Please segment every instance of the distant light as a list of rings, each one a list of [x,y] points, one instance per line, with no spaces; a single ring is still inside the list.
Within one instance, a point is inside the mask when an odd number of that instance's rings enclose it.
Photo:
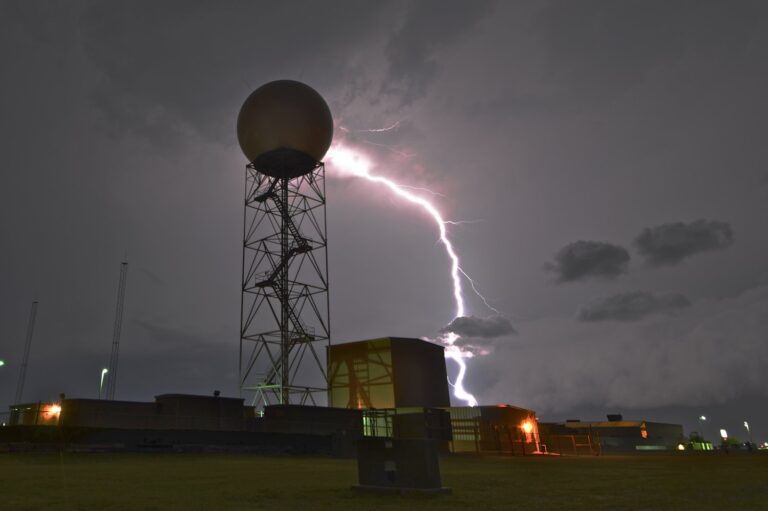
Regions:
[[[727,439],[728,437],[727,431],[724,429],[720,429],[720,435],[722,439]]]
[[[699,418],[699,420],[705,421],[707,420],[706,416],[702,415]]]
[[[0,360],[0,367],[4,366],[5,364],[6,363],[2,360]]]
[[[749,430],[749,425],[747,421],[743,421],[745,422],[743,423],[745,428],[748,430]]]
[[[533,425],[530,420],[527,420],[523,422],[521,426],[523,431],[527,434],[531,433],[533,429]]]
[[[49,407],[48,412],[53,415],[59,415],[61,412],[61,406],[57,404],[54,404]]]
[[[677,449],[680,451],[684,451],[685,449],[685,445],[681,443],[679,445],[678,443]]]

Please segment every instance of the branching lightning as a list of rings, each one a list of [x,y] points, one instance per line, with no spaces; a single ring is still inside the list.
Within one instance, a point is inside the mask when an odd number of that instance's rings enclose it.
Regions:
[[[373,173],[374,164],[366,155],[341,141],[333,144],[325,159],[332,164],[332,169],[340,175],[347,175],[364,178],[369,181],[383,186],[395,195],[423,209],[433,220],[439,231],[439,239],[451,263],[450,273],[453,287],[453,295],[455,303],[455,317],[466,316],[461,276],[467,278],[473,290],[491,310],[498,311],[489,305],[486,299],[477,290],[475,284],[461,267],[459,258],[449,238],[446,226],[458,223],[454,221],[446,221],[436,207],[429,200],[410,191],[415,188],[399,184],[389,179]],[[472,406],[477,406],[477,399],[464,388],[463,383],[466,372],[466,363],[464,359],[473,357],[471,352],[462,350],[461,346],[454,344],[459,336],[454,333],[446,333],[438,340],[446,346],[445,356],[456,362],[460,369],[453,385],[455,397]],[[397,123],[390,127],[378,131],[386,131],[397,127]]]
[[[415,154],[402,151],[390,145],[378,143],[367,140],[362,140],[362,142],[370,145],[384,148],[397,155],[403,158],[410,158],[416,155]]]
[[[386,132],[390,131],[395,130],[400,127],[401,121],[399,120],[389,126],[384,128],[364,129],[359,130],[355,130],[356,132],[377,133]]]

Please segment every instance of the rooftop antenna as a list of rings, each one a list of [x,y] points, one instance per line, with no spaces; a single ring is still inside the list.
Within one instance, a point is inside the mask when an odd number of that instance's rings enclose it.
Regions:
[[[120,339],[121,333],[125,294],[128,265],[127,260],[120,263],[120,272],[115,317],[113,331],[112,347],[107,374],[107,386],[106,399],[113,400],[115,395],[118,365]]]
[[[18,404],[21,402],[30,352],[31,345],[38,306],[38,301],[33,299],[28,325],[23,358],[19,375],[15,397],[14,404]]]

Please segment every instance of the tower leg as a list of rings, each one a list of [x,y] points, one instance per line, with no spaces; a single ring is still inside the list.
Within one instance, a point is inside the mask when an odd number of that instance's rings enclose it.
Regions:
[[[252,164],[246,168],[246,184],[243,247],[241,322],[239,375],[241,394],[256,406],[279,403],[316,403],[317,394],[326,395],[327,381],[324,350],[330,339],[327,267],[327,245],[325,211],[324,167],[320,163],[311,173],[292,179],[272,178],[260,173]]]

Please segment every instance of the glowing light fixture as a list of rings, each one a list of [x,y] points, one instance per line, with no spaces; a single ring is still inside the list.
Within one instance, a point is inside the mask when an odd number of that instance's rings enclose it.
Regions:
[[[106,368],[103,368],[101,372],[100,382],[99,391],[99,399],[101,399],[102,395],[102,391],[105,375],[110,371]]]
[[[727,431],[724,429],[720,429],[720,435],[723,440],[727,439],[728,437]]]
[[[526,434],[530,434],[531,433],[533,429],[533,425],[531,421],[527,420],[522,423],[522,429]]]
[[[4,366],[5,364],[6,363],[2,360],[0,360],[0,367]]]
[[[45,419],[48,420],[55,418],[57,419],[60,415],[61,411],[61,406],[58,404],[52,404],[44,408],[42,413]]]
[[[677,449],[680,451],[684,451],[685,449],[685,448],[684,444],[680,443],[679,445],[678,443]]]

